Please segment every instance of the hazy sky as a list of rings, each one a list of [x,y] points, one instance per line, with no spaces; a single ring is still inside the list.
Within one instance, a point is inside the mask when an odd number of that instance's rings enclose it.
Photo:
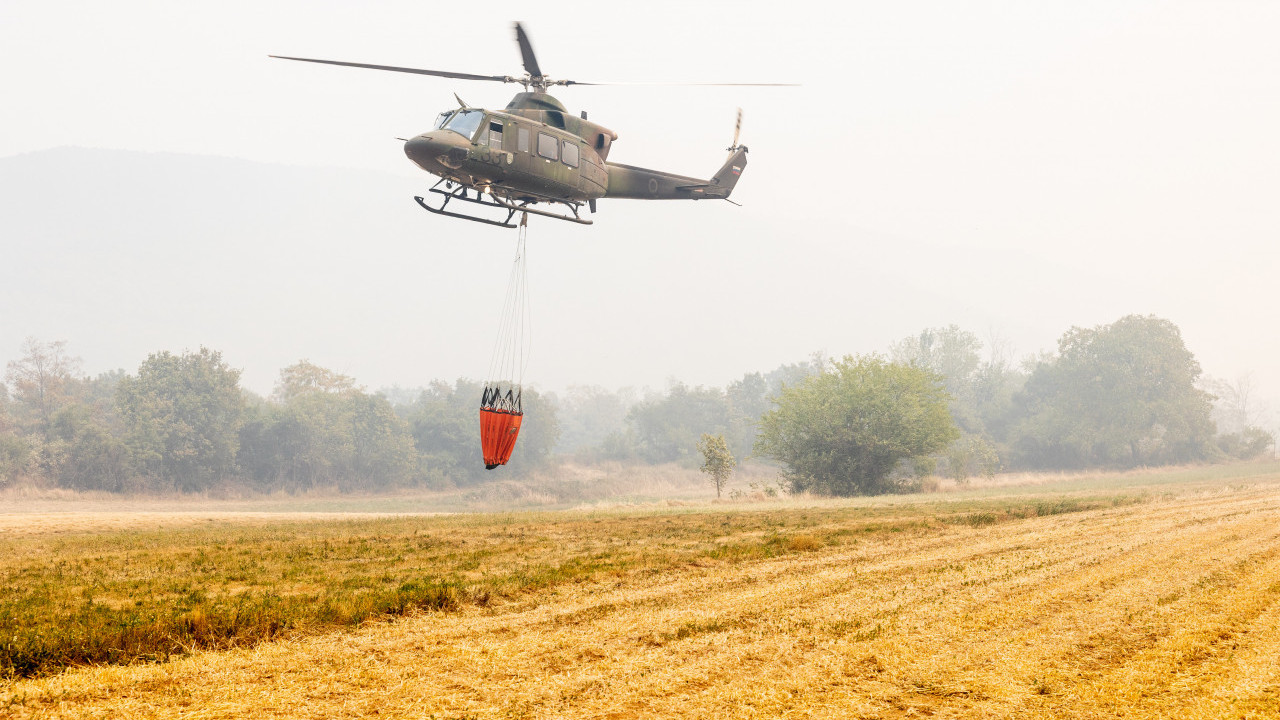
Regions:
[[[743,204],[604,201],[590,229],[545,222],[531,228],[529,273],[534,306],[534,355],[527,379],[554,390],[570,383],[662,386],[668,377],[714,385],[821,350],[834,355],[878,350],[922,328],[952,323],[1009,341],[1020,355],[1050,349],[1069,326],[1108,323],[1130,313],[1154,313],[1175,321],[1207,372],[1227,378],[1252,371],[1267,395],[1280,395],[1275,279],[1280,268],[1280,3],[1231,1],[722,3],[154,2],[0,1],[0,157],[64,145],[219,155],[290,165],[329,166],[394,173],[423,190],[431,180],[408,163],[395,139],[425,130],[456,92],[474,106],[501,107],[518,87],[272,61],[269,53],[495,74],[521,72],[510,21],[524,20],[545,73],[570,79],[801,82],[795,89],[681,88],[568,88],[554,94],[620,134],[610,160],[707,177],[719,165],[731,136],[735,107],[743,106],[750,164],[733,198]],[[422,353],[402,353],[393,342],[357,358],[302,338],[287,352],[351,373],[369,386],[421,384]],[[436,340],[431,376],[481,375],[490,351]],[[275,357],[249,335],[222,349],[255,388],[268,389],[278,369],[255,358]],[[422,287],[422,307],[480,328],[493,323],[499,307],[434,295]],[[486,243],[496,262],[507,263],[512,237],[484,227],[453,223],[457,243]],[[403,238],[403,253],[388,264],[433,263],[415,238]],[[415,323],[414,309],[388,307],[398,323]],[[21,338],[5,338],[0,358],[12,357]],[[67,338],[93,369],[95,351]],[[448,221],[421,213],[424,232]],[[557,274],[557,268],[587,266],[599,272]]]

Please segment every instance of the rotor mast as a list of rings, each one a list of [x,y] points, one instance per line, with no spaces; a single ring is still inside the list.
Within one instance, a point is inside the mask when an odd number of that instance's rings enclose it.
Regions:
[[[508,76],[507,81],[521,84],[527,93],[531,89],[536,92],[546,93],[549,87],[558,86],[566,86],[579,83],[569,80],[554,80],[542,72],[531,44],[530,40],[521,23],[515,21],[514,26],[516,39],[521,55],[523,65],[526,72],[524,76],[519,78]]]

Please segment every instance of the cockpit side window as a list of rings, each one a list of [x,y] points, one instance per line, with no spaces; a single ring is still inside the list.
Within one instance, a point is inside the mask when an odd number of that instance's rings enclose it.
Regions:
[[[565,141],[563,145],[561,159],[567,165],[575,168],[579,166],[579,147],[574,141]]]
[[[491,148],[500,149],[503,147],[503,135],[504,125],[500,120],[494,119],[489,120],[489,134],[488,143]]]
[[[539,132],[537,140],[537,151],[538,155],[549,160],[558,160],[559,143],[555,137],[544,133]]]
[[[456,113],[447,123],[444,128],[456,132],[470,140],[475,136],[477,130],[481,125],[485,116],[483,112],[475,110],[464,110]]]

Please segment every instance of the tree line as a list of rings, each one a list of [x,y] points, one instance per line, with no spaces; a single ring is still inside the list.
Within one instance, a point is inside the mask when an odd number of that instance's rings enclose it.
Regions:
[[[1072,328],[1059,339],[1058,352],[1028,359],[1018,368],[998,346],[983,360],[979,338],[955,326],[927,330],[892,345],[889,356],[847,357],[794,387],[785,389],[762,419],[756,450],[782,461],[793,488],[837,495],[868,494],[919,489],[937,471],[963,482],[976,473],[990,475],[1002,469],[1067,470],[1102,467],[1115,468],[1254,458],[1274,449],[1274,436],[1259,425],[1260,415],[1248,405],[1247,380],[1233,384],[1207,379],[1173,323],[1159,317],[1129,315],[1107,326]]]
[[[199,492],[236,488],[295,492],[318,488],[346,491],[371,491],[410,487],[449,487],[483,480],[476,414],[480,384],[462,380],[453,385],[433,383],[406,402],[394,405],[385,394],[366,392],[353,378],[303,361],[282,370],[273,394],[264,398],[239,386],[240,373],[213,350],[152,353],[132,375],[119,370],[91,378],[78,375],[79,360],[68,354],[65,342],[27,340],[20,359],[9,363],[0,394],[0,485],[26,478],[70,489],[118,492]],[[510,465],[517,472],[546,463],[556,439],[555,413],[536,391],[528,390],[523,404],[530,421]]]
[[[729,456],[777,463],[794,489],[838,495],[910,490],[935,473],[958,479],[1010,469],[1057,470],[1210,461],[1259,456],[1274,445],[1250,399],[1248,383],[1207,380],[1173,322],[1150,316],[1128,316],[1106,326],[1068,329],[1053,352],[1015,363],[1007,348],[954,326],[928,329],[893,344],[886,354],[829,359],[819,356],[764,372],[749,373],[721,388],[672,383],[663,393],[576,386],[558,394],[525,389],[526,422],[506,476],[518,475],[561,460],[697,464],[703,435],[722,437]],[[319,488],[361,492],[411,487],[444,488],[477,484],[495,476],[482,468],[476,413],[481,384],[467,380],[369,392],[353,378],[303,361],[282,370],[273,392],[264,398],[239,386],[240,373],[213,350],[153,353],[132,374],[121,370],[86,378],[65,343],[28,339],[6,369],[0,389],[0,486],[25,480],[74,489],[119,492],[202,492],[220,488],[297,491]]]

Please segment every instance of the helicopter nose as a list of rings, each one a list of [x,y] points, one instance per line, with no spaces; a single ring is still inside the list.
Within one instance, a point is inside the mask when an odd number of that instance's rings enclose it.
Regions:
[[[438,144],[425,135],[419,135],[406,141],[404,148],[406,156],[419,167],[426,169],[428,164],[434,164],[429,161],[435,156],[439,154]]]
[[[405,152],[409,159],[421,168],[430,172],[438,174],[445,169],[458,169],[467,158],[467,149],[461,136],[457,136],[458,142],[453,142],[455,133],[427,132],[412,138],[405,143]]]

